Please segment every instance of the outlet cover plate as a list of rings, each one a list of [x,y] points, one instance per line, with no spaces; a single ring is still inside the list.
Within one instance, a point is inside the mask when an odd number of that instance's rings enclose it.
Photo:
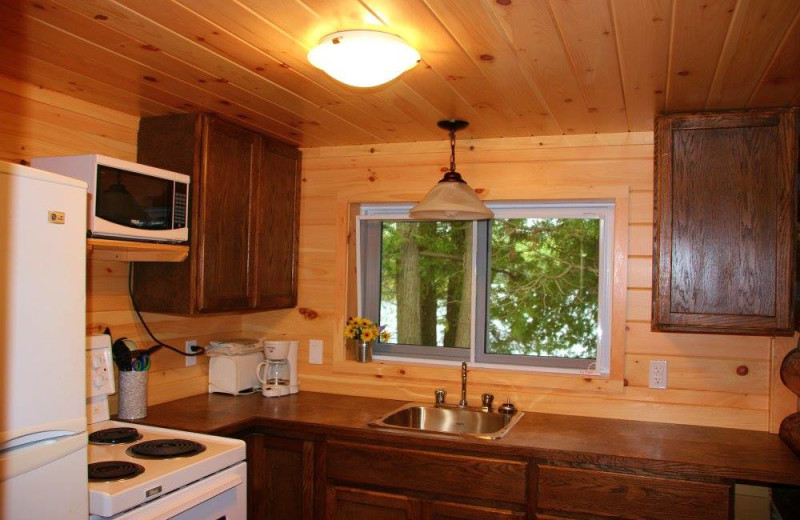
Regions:
[[[651,360],[649,370],[649,388],[658,389],[666,389],[667,387],[668,366],[666,360]]]
[[[185,356],[185,367],[189,367],[197,365],[197,360],[196,356]],[[193,353],[192,348],[197,345],[197,340],[190,340],[185,342],[185,353]]]

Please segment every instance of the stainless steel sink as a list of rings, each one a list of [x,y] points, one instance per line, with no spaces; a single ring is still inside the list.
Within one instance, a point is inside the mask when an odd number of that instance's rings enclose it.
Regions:
[[[428,405],[416,403],[409,403],[369,423],[370,426],[413,431],[433,432],[463,436],[469,436],[487,439],[500,439],[517,423],[524,413],[518,412],[512,416],[472,409],[443,405]]]

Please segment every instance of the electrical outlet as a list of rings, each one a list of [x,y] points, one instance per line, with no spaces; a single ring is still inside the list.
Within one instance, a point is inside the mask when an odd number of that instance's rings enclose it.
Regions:
[[[651,360],[649,370],[649,387],[656,389],[666,389],[667,387],[668,371],[667,360]]]
[[[309,364],[317,364],[321,365],[323,361],[323,340],[311,339],[309,342]]]
[[[190,340],[185,342],[185,353],[195,353],[191,348],[197,345],[197,340]],[[185,367],[189,367],[197,365],[197,360],[196,356],[185,356]]]

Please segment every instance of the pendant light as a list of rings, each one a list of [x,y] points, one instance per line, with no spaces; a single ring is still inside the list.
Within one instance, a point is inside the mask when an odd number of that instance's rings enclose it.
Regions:
[[[468,122],[460,120],[444,120],[437,123],[439,127],[449,131],[451,152],[450,163],[450,171],[446,172],[444,176],[428,193],[423,199],[410,210],[409,215],[412,219],[421,220],[479,220],[490,219],[494,217],[493,212],[483,203],[455,169],[455,132],[468,127]]]
[[[330,34],[324,37],[318,45],[309,51],[308,58],[310,63],[338,81],[351,86],[367,88],[387,83],[413,67],[420,61],[420,54],[401,38],[393,34],[370,30],[349,30]]]

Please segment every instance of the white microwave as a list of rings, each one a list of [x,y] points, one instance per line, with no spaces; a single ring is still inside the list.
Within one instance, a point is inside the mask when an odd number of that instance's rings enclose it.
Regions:
[[[33,158],[30,166],[81,180],[88,184],[88,231],[90,237],[111,238],[157,242],[188,242],[189,176],[166,170],[96,154],[88,155]]]

